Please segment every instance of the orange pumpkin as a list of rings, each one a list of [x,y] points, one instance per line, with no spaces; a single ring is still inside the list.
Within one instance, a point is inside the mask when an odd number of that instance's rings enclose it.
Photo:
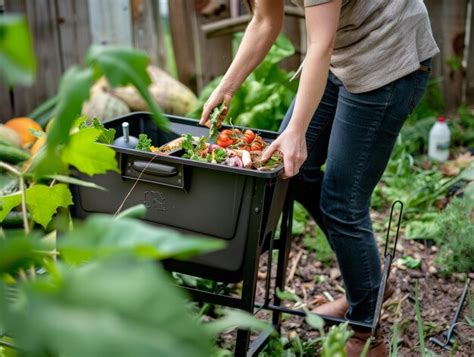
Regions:
[[[5,126],[15,131],[19,135],[20,139],[20,143],[22,147],[27,147],[34,143],[38,139],[33,134],[30,129],[33,129],[38,131],[42,131],[41,126],[31,118],[23,117],[19,117],[11,119],[5,123]]]

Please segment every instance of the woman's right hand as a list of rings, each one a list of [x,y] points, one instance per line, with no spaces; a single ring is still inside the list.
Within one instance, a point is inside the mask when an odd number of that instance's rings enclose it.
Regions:
[[[220,124],[225,118],[229,109],[232,96],[232,92],[228,91],[224,89],[219,86],[214,90],[209,98],[204,105],[203,110],[199,124],[201,125],[210,126],[209,117],[214,109],[222,104],[224,104],[226,108],[221,115],[219,119],[219,128]]]

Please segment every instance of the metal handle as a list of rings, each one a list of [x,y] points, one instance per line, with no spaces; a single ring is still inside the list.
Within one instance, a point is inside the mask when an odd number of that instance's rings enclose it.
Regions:
[[[384,257],[390,256],[393,259],[395,255],[396,248],[398,241],[400,228],[402,217],[403,209],[404,205],[403,204],[400,200],[396,200],[392,205],[391,209],[390,214],[387,233],[385,244]],[[394,244],[390,252],[388,252],[388,247],[389,245],[391,228],[393,217],[395,210],[395,208],[398,204],[400,207],[397,224],[397,229],[396,231]]]
[[[133,161],[132,168],[138,172],[142,172],[145,174],[164,177],[170,177],[174,176],[178,174],[178,170],[175,166],[163,165],[165,164],[152,163],[144,161]]]

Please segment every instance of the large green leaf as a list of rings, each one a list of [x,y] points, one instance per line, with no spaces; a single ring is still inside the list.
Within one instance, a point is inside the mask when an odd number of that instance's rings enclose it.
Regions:
[[[21,194],[19,193],[15,193],[13,194],[2,196],[0,198],[0,222],[2,222],[11,210],[21,204]]]
[[[163,130],[168,130],[168,121],[161,111],[149,92],[148,86],[152,83],[147,71],[149,59],[146,53],[135,49],[111,46],[92,46],[89,50],[86,56],[86,63],[90,66],[96,68],[97,72],[102,72],[113,87],[121,86],[125,86],[130,84],[134,85],[151,110],[153,120],[158,127]]]
[[[61,80],[58,93],[59,99],[55,112],[55,119],[48,134],[47,143],[49,147],[55,147],[56,145],[66,143],[69,139],[69,132],[74,122],[81,112],[83,103],[90,97],[90,89],[93,84],[94,76],[91,68],[82,69],[76,66],[71,66],[64,74]]]
[[[0,78],[9,86],[16,84],[32,85],[36,74],[36,61],[31,37],[25,17],[16,15],[0,15]]]
[[[101,215],[96,215],[89,218],[81,225],[76,225],[75,230],[69,233],[59,241],[59,249],[64,260],[72,264],[79,264],[86,261],[131,253],[141,257],[156,259],[162,259],[173,258],[184,259],[193,255],[207,252],[222,248],[224,244],[222,241],[213,240],[200,237],[193,237],[185,236],[173,230],[151,226],[137,220],[126,218],[115,219],[111,216]]]
[[[35,282],[26,283],[22,290],[23,298],[8,311],[7,326],[19,347],[29,355],[42,356],[94,357],[113,356],[118,357],[141,356],[146,357],[150,356],[171,357],[180,356],[207,357],[212,354],[211,336],[201,327],[199,323],[188,315],[185,300],[176,286],[168,280],[167,276],[155,263],[123,258],[87,265],[77,269],[60,269],[56,279],[39,279]]]
[[[0,239],[0,274],[12,274],[18,271],[19,268],[27,269],[33,265],[39,265],[43,260],[45,256],[39,253],[47,250],[51,248],[38,238],[42,235],[38,232],[34,232],[28,236],[21,230],[6,230],[6,239]]]
[[[91,176],[97,174],[103,174],[110,170],[114,171],[118,171],[116,158],[115,157],[115,151],[111,148],[102,144],[96,143],[96,138],[100,135],[100,131],[94,128],[83,128],[71,136],[69,143],[64,148],[62,154],[62,160],[67,163],[75,167],[80,171]]]
[[[70,131],[74,122],[81,113],[82,105],[89,97],[90,88],[93,84],[94,76],[92,69],[88,68],[82,69],[76,66],[73,66],[65,72],[61,79],[58,96],[58,102],[54,112],[55,118],[47,137],[46,150],[43,150],[36,156],[32,166],[36,177],[42,177],[60,173],[65,170],[65,166],[61,158],[61,153],[62,145],[68,143],[70,136]]]
[[[279,62],[285,58],[290,56],[294,54],[295,50],[291,42],[288,38],[283,35],[279,35],[277,39],[273,45],[265,59],[255,70],[253,74],[257,80],[261,80],[265,81],[269,73],[274,66]]]
[[[53,186],[49,186],[38,184],[31,187],[26,190],[26,203],[33,220],[41,225],[45,228],[51,220],[53,215],[56,213],[59,207],[67,207],[73,204],[72,195],[66,184],[57,184]]]

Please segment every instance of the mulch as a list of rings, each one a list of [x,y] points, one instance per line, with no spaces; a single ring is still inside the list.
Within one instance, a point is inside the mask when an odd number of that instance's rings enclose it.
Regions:
[[[397,255],[392,266],[390,279],[395,286],[395,293],[384,305],[381,320],[381,326],[385,332],[386,338],[391,341],[394,322],[398,321],[399,329],[398,356],[421,356],[415,308],[415,286],[419,284],[419,298],[425,336],[425,345],[428,350],[442,356],[474,356],[474,330],[466,322],[465,317],[474,318],[466,300],[457,328],[457,348],[455,352],[444,350],[428,341],[430,336],[443,337],[439,335],[449,327],[465,283],[468,274],[453,274],[446,276],[440,274],[434,264],[437,248],[426,242],[405,240],[402,235],[398,245]],[[298,295],[310,310],[331,298],[337,298],[343,295],[343,283],[336,262],[324,265],[316,259],[315,253],[307,250],[301,237],[294,237],[290,254],[287,275],[287,287]],[[297,334],[303,342],[317,337],[318,333],[305,323],[304,318],[286,315],[282,325],[282,335],[291,338]],[[259,273],[259,282],[257,288],[257,301],[263,301],[266,266],[266,258],[261,257]],[[408,255],[422,260],[420,269],[409,269],[395,261],[402,256]],[[219,344],[226,348],[232,348],[234,333],[221,336]],[[383,253],[383,239],[379,239],[381,257]],[[474,278],[474,273],[470,273],[469,277]],[[286,306],[291,307],[293,303],[289,302]],[[321,237],[314,239],[325,239]]]

